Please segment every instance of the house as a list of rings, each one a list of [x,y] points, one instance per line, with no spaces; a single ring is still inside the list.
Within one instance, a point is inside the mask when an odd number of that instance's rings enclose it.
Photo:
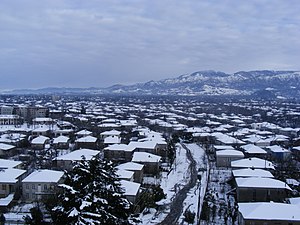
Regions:
[[[16,146],[10,145],[11,144],[0,143],[0,156],[3,157],[7,157],[12,156],[16,154]]]
[[[121,142],[121,138],[117,136],[109,136],[105,138],[104,138],[103,142],[105,146],[111,145],[114,144],[120,144]]]
[[[14,196],[13,192],[11,195],[10,193],[7,197],[1,198],[0,199],[0,211],[1,213],[6,212],[13,206]]]
[[[47,117],[37,117],[39,118],[35,118],[31,121],[33,122],[33,127],[35,128],[42,127],[46,127],[50,130],[52,130],[54,125],[56,124],[56,121],[51,118]]]
[[[26,135],[19,133],[8,133],[6,134],[2,134],[0,137],[0,143],[10,144],[16,146],[16,147],[20,147],[27,143],[26,136]]]
[[[10,160],[4,159],[0,159],[0,170],[3,169],[14,168],[18,169],[22,169],[23,162],[19,161]]]
[[[273,202],[253,202],[249,203],[238,203],[239,214],[238,218],[239,224],[244,225],[277,225],[275,224],[282,225],[300,225],[300,210],[299,206],[290,204]]]
[[[134,172],[134,182],[142,183],[144,172],[144,165],[142,164],[137,163],[133,162],[129,162],[118,165],[117,168],[120,170],[125,170]]]
[[[144,165],[145,166],[144,170],[145,174],[150,174],[155,175],[159,173],[160,171],[160,163],[161,157],[157,155],[152,154],[147,152],[135,152],[133,153],[132,162],[134,162],[139,163]]]
[[[45,127],[41,126],[43,127],[38,127],[34,129],[31,131],[32,135],[32,136],[36,137],[41,135],[44,136],[49,136],[50,134],[50,129],[47,127]]]
[[[63,176],[64,172],[60,171],[48,170],[38,170],[33,172],[28,176],[24,179],[22,181],[22,192],[23,200],[26,202],[33,202],[39,200],[43,198],[46,198],[54,194],[56,189],[59,186],[57,185],[63,183]]]
[[[89,136],[85,136],[80,138],[76,140],[75,141],[76,147],[77,149],[82,148],[97,149],[98,147],[98,139],[95,137],[88,135]]]
[[[274,177],[270,171],[265,170],[261,169],[247,168],[246,169],[242,169],[232,170],[232,173],[234,178],[243,177],[261,177],[274,178]]]
[[[219,167],[229,167],[231,166],[231,162],[235,160],[243,159],[244,157],[244,156],[243,152],[236,150],[221,150],[216,152],[216,166]]]
[[[143,142],[131,142],[130,141],[129,146],[135,149],[135,152],[146,152],[154,154],[158,154],[157,143],[154,141],[145,141]]]
[[[71,152],[67,154],[56,157],[53,161],[56,168],[63,170],[71,170],[73,167],[73,163],[81,161],[84,156],[85,160],[89,160],[96,156],[100,155],[100,151],[88,149],[80,149]]]
[[[125,193],[123,193],[127,200],[133,203],[135,203],[138,197],[140,190],[140,186],[142,186],[138,183],[137,183],[130,181],[124,180],[120,180],[121,186],[123,188],[124,192]]]
[[[46,144],[49,144],[50,140],[51,139],[45,136],[39,136],[37,137],[33,139],[32,138],[31,145],[32,149],[38,150],[42,150],[46,148]]]
[[[267,152],[263,149],[260,147],[253,144],[249,144],[241,146],[241,148],[244,152],[247,157],[254,157],[265,158],[267,154]]]
[[[215,140],[215,144],[220,145],[227,145],[236,146],[240,146],[245,144],[246,143],[234,137],[230,136],[229,135],[218,132],[216,132],[211,135],[214,136]]]
[[[250,157],[252,158],[247,158],[234,161],[231,162],[231,166],[233,169],[250,168],[271,169],[273,169],[274,171],[275,168],[272,162],[271,162],[267,160],[262,159],[254,157]]]
[[[66,136],[59,136],[53,139],[53,147],[56,149],[68,149],[69,147],[70,142],[70,138]]]
[[[134,173],[133,171],[125,170],[118,169],[116,172],[117,175],[119,179],[124,180],[132,181],[133,183],[134,179]]]
[[[26,172],[26,170],[17,169],[13,168],[9,168],[5,169],[1,169],[0,172],[0,198],[4,198],[8,196],[10,194],[14,194],[17,192],[19,192],[21,181],[23,179]],[[19,195],[20,195],[20,193],[16,193]]]
[[[23,121],[22,120],[20,116],[18,115],[13,115],[1,114],[0,117],[0,125],[21,125]]]
[[[270,178],[260,177],[250,177],[246,178],[237,178],[235,179],[237,191],[237,202],[266,201],[283,201],[289,195],[292,190],[287,184],[279,180],[274,179]]]
[[[271,155],[277,159],[281,160],[285,160],[288,159],[291,153],[290,151],[280,146],[276,145],[271,145],[273,146],[269,146],[265,148],[269,150],[268,151]]]
[[[75,133],[75,135],[79,138],[92,135],[92,132],[84,129],[85,130],[81,130]]]
[[[116,137],[120,138],[121,132],[113,129],[114,130],[107,131],[103,131],[105,132],[100,133],[100,139],[103,140],[108,137]]]
[[[132,157],[136,147],[131,145],[121,144],[116,144],[108,146],[104,150],[104,158],[108,159],[109,160],[121,162],[127,162],[131,161]]]

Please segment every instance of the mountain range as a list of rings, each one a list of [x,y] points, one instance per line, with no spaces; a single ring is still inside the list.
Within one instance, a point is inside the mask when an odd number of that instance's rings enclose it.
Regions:
[[[300,89],[300,71],[273,71],[269,70],[251,71],[246,72],[242,71],[231,74],[210,70],[208,71],[200,71],[190,74],[186,74],[173,78],[165,79],[157,81],[151,81],[144,83],[139,83],[131,85],[116,85],[105,88],[47,88],[31,90],[33,89],[21,89],[3,92],[2,94],[104,94],[127,95],[153,95],[198,96],[249,96],[263,98],[288,98],[286,99],[295,98],[299,99]]]

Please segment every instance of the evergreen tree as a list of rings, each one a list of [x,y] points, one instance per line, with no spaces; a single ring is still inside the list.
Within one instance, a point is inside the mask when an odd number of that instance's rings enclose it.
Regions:
[[[66,173],[66,179],[63,185],[61,185],[63,191],[58,198],[58,205],[52,210],[54,211],[53,218],[54,223],[58,225],[62,224],[64,225],[68,224],[75,225],[100,224],[115,225],[129,224],[128,219],[131,204],[127,201],[123,195],[119,180],[116,174],[116,170],[113,166],[111,162],[103,161],[98,158],[94,158],[89,161],[83,160],[75,166],[72,171]]]
[[[27,225],[37,225],[48,224],[43,220],[44,216],[42,212],[39,207],[34,207],[30,209],[31,216],[30,214],[30,216],[28,215],[23,218],[24,219],[24,223]]]

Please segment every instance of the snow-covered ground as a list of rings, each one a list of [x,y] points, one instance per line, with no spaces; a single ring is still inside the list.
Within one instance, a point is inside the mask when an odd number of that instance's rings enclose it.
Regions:
[[[197,218],[200,216],[201,212],[201,208],[203,203],[203,199],[205,195],[206,187],[207,187],[208,175],[207,171],[208,167],[207,158],[205,157],[205,153],[203,148],[196,144],[187,144],[186,146],[191,152],[193,156],[197,163],[197,167],[198,173],[201,177],[201,183],[198,179],[197,185],[193,188],[190,191],[188,195],[183,204],[184,207],[183,212],[180,218],[180,222],[184,220],[184,213],[187,209],[196,214],[196,216],[193,224],[197,224]],[[184,223],[182,224],[186,224],[188,223]]]
[[[6,221],[7,224],[12,224],[10,225],[19,224],[23,224],[24,222],[24,218],[26,215],[30,215],[30,209],[36,206],[37,205],[31,204],[26,204],[22,205],[18,205],[14,207],[10,210],[10,212],[4,214]]]
[[[157,224],[161,222],[167,215],[170,211],[169,207],[173,199],[178,191],[189,182],[190,177],[189,166],[190,162],[187,157],[186,152],[182,145],[178,144],[176,147],[176,158],[174,163],[171,168],[170,172],[163,172],[160,181],[161,187],[166,195],[166,199],[164,199],[159,202],[158,203],[160,210],[150,209],[147,214],[141,213],[141,221],[141,225],[153,224]],[[184,216],[183,215],[184,211],[188,208],[197,215],[198,208],[199,194],[199,190],[200,182],[198,181],[197,185],[193,188],[189,192],[187,197],[183,204],[184,208],[183,212],[180,218],[180,221],[183,221]],[[202,168],[206,168],[206,163],[203,163],[204,150],[196,144],[189,144],[185,145],[190,149],[193,156],[197,163],[197,169]],[[203,199],[205,191],[207,180],[207,172],[200,172],[202,178],[201,181],[201,199]],[[197,220],[195,219],[195,225]]]

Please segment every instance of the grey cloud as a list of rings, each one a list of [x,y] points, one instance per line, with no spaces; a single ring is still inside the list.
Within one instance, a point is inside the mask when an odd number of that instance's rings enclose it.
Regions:
[[[121,0],[103,1],[94,1],[48,0],[43,2],[36,0],[20,1],[12,1],[4,0],[0,5],[0,58],[1,74],[18,77],[22,82],[17,85],[27,87],[52,86],[106,86],[118,83],[133,83],[160,79],[204,69],[214,69],[229,72],[240,70],[263,69],[299,69],[298,64],[300,45],[300,32],[298,28],[300,24],[300,4],[296,1],[273,0],[271,5],[269,1],[237,1],[233,0],[221,1],[202,1],[190,0],[186,1],[156,0],[125,1]],[[17,84],[7,78],[0,88],[13,88]],[[25,82],[32,79],[36,82]]]

